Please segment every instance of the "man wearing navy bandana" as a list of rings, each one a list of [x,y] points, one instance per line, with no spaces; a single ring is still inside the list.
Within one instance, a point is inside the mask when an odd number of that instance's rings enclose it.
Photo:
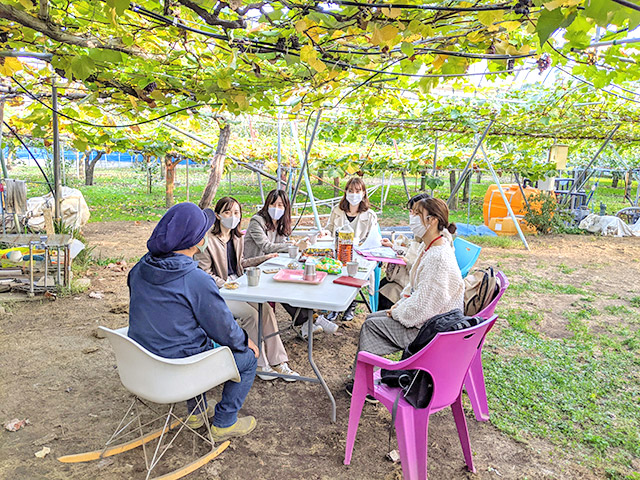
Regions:
[[[171,207],[158,223],[147,243],[148,252],[131,270],[128,277],[130,296],[129,323],[129,337],[156,355],[166,358],[184,358],[214,348],[214,343],[227,346],[232,350],[241,378],[239,383],[229,381],[224,384],[221,401],[213,408],[204,405],[205,413],[196,407],[196,399],[189,400],[187,404],[190,414],[186,423],[192,428],[199,428],[209,419],[214,440],[218,441],[250,433],[257,425],[253,416],[238,417],[238,413],[253,383],[256,372],[258,349],[238,325],[221,296],[213,278],[197,267],[193,257],[195,253],[206,248],[207,234],[216,219],[212,209],[201,210],[196,204],[185,202]]]

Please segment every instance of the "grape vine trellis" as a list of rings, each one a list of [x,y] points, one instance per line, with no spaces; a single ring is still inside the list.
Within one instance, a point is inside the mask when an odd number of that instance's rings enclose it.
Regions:
[[[637,115],[626,103],[638,101],[637,93],[620,90],[640,78],[639,53],[628,44],[616,44],[600,50],[588,47],[597,33],[599,42],[618,41],[640,24],[640,11],[605,0],[522,0],[493,3],[457,1],[427,3],[416,0],[374,3],[340,0],[324,3],[312,1],[176,0],[131,2],[127,0],[79,1],[47,0],[3,0],[0,5],[0,87],[12,96],[25,93],[10,77],[14,77],[34,95],[47,99],[52,76],[68,98],[79,87],[82,95],[65,103],[61,110],[72,119],[87,119],[96,124],[129,124],[185,109],[189,119],[262,111],[274,113],[278,108],[292,115],[312,108],[338,106],[359,111],[353,116],[362,125],[371,125],[382,104],[386,109],[381,120],[388,124],[389,137],[402,137],[408,131],[441,131],[467,140],[478,130],[481,118],[496,118],[489,142],[507,136],[533,145],[537,138],[562,138],[562,131],[573,138],[596,139],[605,134],[597,127],[627,116],[617,138],[622,143],[633,143],[639,138],[634,129]],[[623,113],[590,112],[577,133],[562,128],[564,100],[545,114],[518,109],[496,109],[487,105],[443,105],[440,111],[407,111],[407,89],[423,100],[433,99],[427,93],[445,80],[462,84],[471,64],[487,61],[485,75],[502,79],[534,59],[541,70],[552,64],[574,75],[582,86],[570,85],[585,97],[612,87]],[[122,134],[99,128],[80,128],[68,119],[61,122],[74,138],[76,147],[90,148],[94,142],[116,141]],[[45,109],[30,104],[28,117],[36,126],[34,135],[47,134]],[[49,64],[19,57],[21,51],[47,59]],[[380,167],[390,167],[389,154],[378,154]],[[138,133],[133,126],[126,134],[132,139]],[[526,115],[537,115],[548,121],[535,121]],[[428,113],[429,122],[416,114]],[[399,120],[420,118],[420,123]]]

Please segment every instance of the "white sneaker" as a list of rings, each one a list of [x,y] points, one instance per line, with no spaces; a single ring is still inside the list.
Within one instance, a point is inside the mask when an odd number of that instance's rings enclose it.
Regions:
[[[321,327],[323,331],[331,334],[335,334],[338,331],[339,327],[337,324],[329,320],[322,315],[321,315],[316,318],[315,324]]]
[[[272,368],[278,373],[286,375],[298,376],[301,376],[296,372],[290,369],[290,368],[286,362],[281,363],[281,364],[274,367]],[[282,379],[288,382],[294,382],[298,379],[292,378],[284,378]]]
[[[269,381],[274,380],[277,378],[276,376],[268,375],[268,373],[276,373],[276,371],[270,366],[266,366],[264,367],[258,367],[257,370],[256,374],[261,380],[265,381]]]
[[[307,335],[308,329],[308,320],[303,324],[301,326],[301,332],[300,330],[301,335],[305,341],[308,337],[308,333]],[[324,330],[321,326],[314,323],[313,328],[313,333],[320,333]]]

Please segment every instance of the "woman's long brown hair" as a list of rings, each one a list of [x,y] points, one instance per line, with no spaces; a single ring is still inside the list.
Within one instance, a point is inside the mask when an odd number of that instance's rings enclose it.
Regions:
[[[215,206],[214,211],[218,215],[223,212],[228,210],[232,207],[234,203],[238,204],[240,211],[241,219],[242,217],[242,209],[241,205],[235,198],[226,196],[228,197],[223,197],[218,200]],[[211,232],[215,235],[219,235],[221,232],[221,223],[219,217],[214,224]],[[230,231],[231,236],[241,237],[242,235],[239,230],[240,222],[235,228]]]
[[[367,211],[370,207],[370,203],[364,181],[359,177],[351,177],[347,182],[345,186],[345,192],[339,204],[339,208],[345,212],[349,213],[349,207],[350,205],[346,197],[348,191],[351,186],[355,187],[363,192],[363,198],[358,207],[358,212],[361,213]]]
[[[268,193],[263,206],[257,213],[259,215],[265,220],[267,229],[269,231],[274,229],[271,216],[269,215],[268,208],[276,202],[279,197],[283,202],[285,211],[283,216],[276,222],[276,233],[281,236],[287,236],[291,234],[291,206],[288,198],[286,194],[283,190],[278,190],[274,189]]]

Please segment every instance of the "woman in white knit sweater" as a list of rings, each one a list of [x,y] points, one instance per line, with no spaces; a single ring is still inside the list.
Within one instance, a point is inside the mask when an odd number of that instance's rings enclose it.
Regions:
[[[388,310],[372,313],[366,319],[361,329],[358,347],[358,351],[366,351],[379,355],[384,355],[405,349],[416,337],[421,327],[432,317],[456,309],[463,309],[464,283],[450,241],[443,234],[445,229],[452,234],[457,230],[455,224],[449,222],[449,212],[446,203],[439,199],[430,198],[421,200],[414,205],[410,217],[410,227],[414,234],[423,239],[423,249],[410,271],[409,282],[402,292],[400,300]],[[346,385],[349,393],[353,387],[351,383]]]

